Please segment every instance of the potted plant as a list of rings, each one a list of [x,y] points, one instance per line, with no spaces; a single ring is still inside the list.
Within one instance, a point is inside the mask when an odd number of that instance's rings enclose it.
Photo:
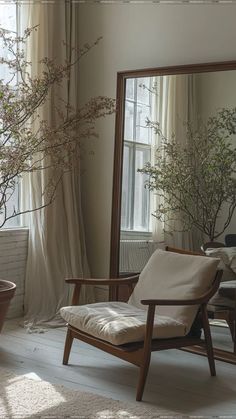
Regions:
[[[233,137],[236,132],[236,108],[230,109],[222,108],[214,116],[209,118],[206,123],[202,123],[196,130],[188,123],[186,129],[186,142],[182,145],[174,138],[169,141],[162,133],[157,122],[147,121],[147,125],[152,128],[161,136],[162,144],[157,150],[154,164],[148,163],[139,171],[149,176],[146,186],[160,197],[159,204],[153,215],[163,222],[168,232],[179,231],[189,231],[194,227],[202,233],[203,237],[207,237],[210,242],[215,241],[226,229],[229,225],[236,207],[236,149],[233,143]]]
[[[13,298],[15,293],[16,287],[16,285],[10,281],[0,280],[0,332],[1,332],[6,314],[10,304],[11,299]]]
[[[28,37],[39,28],[35,27],[24,30],[23,36],[18,36],[14,33],[0,28],[0,41],[7,53],[0,57],[0,64],[8,67],[9,80],[0,79],[0,228],[2,228],[8,220],[21,214],[41,209],[52,203],[55,198],[56,191],[64,173],[76,168],[81,152],[81,141],[92,136],[96,138],[95,125],[96,120],[107,115],[112,114],[115,110],[115,100],[104,96],[94,97],[80,109],[76,109],[61,99],[61,108],[57,108],[58,122],[51,126],[40,115],[40,108],[50,97],[51,88],[58,86],[69,77],[71,67],[75,66],[83,56],[87,54],[93,46],[97,45],[99,39],[91,45],[87,44],[79,50],[73,49],[72,54],[74,58],[73,62],[56,63],[46,57],[40,61],[42,69],[41,73],[31,77],[31,64],[25,57],[24,46]],[[21,180],[23,174],[41,171],[50,169],[47,183],[44,189],[41,204],[37,207],[24,210],[14,208],[9,213],[8,202]],[[7,281],[0,280],[0,330],[2,325],[9,303],[15,292],[15,285]],[[37,129],[34,123],[37,120]]]

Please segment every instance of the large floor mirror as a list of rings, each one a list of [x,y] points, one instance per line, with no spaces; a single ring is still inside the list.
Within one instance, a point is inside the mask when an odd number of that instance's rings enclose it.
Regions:
[[[122,276],[128,273],[141,271],[152,253],[158,247],[163,247],[168,244],[193,250],[197,250],[203,237],[195,231],[172,234],[170,238],[163,231],[163,227],[160,221],[153,217],[157,203],[155,194],[151,193],[145,186],[147,176],[139,171],[148,162],[154,163],[155,152],[160,143],[160,135],[146,121],[156,122],[161,129],[162,134],[168,139],[174,137],[182,139],[186,136],[186,127],[189,123],[193,126],[206,121],[221,109],[232,109],[236,107],[236,61],[230,62],[199,64],[119,72],[117,76],[117,104],[113,188],[110,267],[110,277]],[[216,314],[212,325],[216,337],[215,352],[215,357],[236,364],[236,346],[233,342],[230,332],[226,327],[225,316]],[[227,229],[224,233],[236,233],[236,210]],[[236,313],[236,289],[231,309]],[[236,279],[236,262],[235,264],[235,281]],[[226,334],[228,341],[224,342]],[[224,241],[222,236],[219,241]],[[230,319],[235,322],[235,317]]]

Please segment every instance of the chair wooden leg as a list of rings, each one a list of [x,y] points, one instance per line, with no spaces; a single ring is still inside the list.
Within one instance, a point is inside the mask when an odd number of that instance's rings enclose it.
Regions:
[[[147,376],[149,368],[151,356],[151,351],[149,355],[147,358],[144,362],[144,364],[140,367],[139,378],[136,395],[136,401],[142,401],[142,398],[146,381]]]
[[[229,311],[227,318],[227,322],[229,326],[233,342],[233,352],[236,353],[236,317],[236,309]]]
[[[154,319],[155,311],[155,305],[150,305],[148,309],[147,320],[147,325],[145,335],[143,353],[143,358],[140,367],[139,379],[137,389],[136,397],[136,401],[141,401],[142,399],[144,389],[148,372],[151,356],[151,347],[153,328]]]
[[[68,326],[68,328],[66,338],[64,350],[63,360],[63,364],[66,365],[68,364],[69,357],[71,349],[71,348],[73,341],[73,337],[71,331]]]
[[[234,335],[234,325],[230,318],[230,316],[228,316],[226,322],[227,320],[227,324],[228,324],[232,339],[233,341]]]
[[[232,335],[233,339],[233,350],[235,355],[236,353],[236,324],[235,313],[234,311],[234,315],[233,328],[233,337]]]
[[[232,333],[231,331],[232,335],[233,345],[233,351],[235,355],[236,353],[236,324],[235,313],[235,309],[232,316]]]
[[[201,307],[202,320],[204,332],[205,340],[206,344],[206,348],[208,359],[209,366],[211,375],[214,376],[216,375],[215,365],[214,354],[213,350],[211,334],[209,322],[208,318],[207,309],[205,304],[204,303]]]

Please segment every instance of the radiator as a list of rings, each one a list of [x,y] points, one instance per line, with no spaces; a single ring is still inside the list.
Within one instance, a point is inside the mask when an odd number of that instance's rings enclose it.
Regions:
[[[134,240],[120,240],[120,273],[129,272],[140,272],[144,267],[152,254],[156,249],[160,247],[160,243],[159,242],[140,240],[142,241]]]

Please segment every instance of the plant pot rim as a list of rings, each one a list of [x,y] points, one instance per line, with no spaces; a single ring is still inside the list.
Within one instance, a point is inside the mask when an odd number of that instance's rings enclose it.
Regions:
[[[9,292],[7,291],[16,289],[16,284],[12,282],[5,280],[1,280],[0,278],[0,293]]]

